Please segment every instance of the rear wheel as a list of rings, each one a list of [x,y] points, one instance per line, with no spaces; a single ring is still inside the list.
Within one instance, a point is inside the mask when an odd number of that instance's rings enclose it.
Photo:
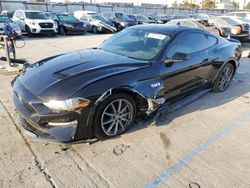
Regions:
[[[214,92],[221,92],[225,91],[228,87],[233,77],[235,69],[233,65],[231,63],[227,63],[222,69],[220,72],[213,85],[213,88],[212,88]]]
[[[136,107],[134,99],[130,96],[126,94],[114,94],[103,101],[97,108],[94,124],[94,133],[96,137],[102,140],[105,139],[111,138],[119,135],[125,132],[134,122],[136,111]]]

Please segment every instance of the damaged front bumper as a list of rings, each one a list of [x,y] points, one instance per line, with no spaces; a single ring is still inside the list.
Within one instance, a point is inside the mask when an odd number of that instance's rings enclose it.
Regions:
[[[13,102],[20,117],[20,129],[30,136],[36,140],[50,142],[61,142],[66,143],[79,141],[80,140],[89,139],[93,136],[90,128],[87,123],[92,122],[90,118],[92,110],[91,106],[74,111],[57,112],[53,112],[41,103],[41,99],[38,98],[30,92],[17,81],[16,80],[13,86],[14,90]]]

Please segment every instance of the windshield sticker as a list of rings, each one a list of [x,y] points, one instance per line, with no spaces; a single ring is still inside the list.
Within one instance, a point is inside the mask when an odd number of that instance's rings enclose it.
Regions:
[[[150,38],[152,38],[160,40],[164,40],[166,37],[166,35],[153,33],[149,33],[147,37]]]

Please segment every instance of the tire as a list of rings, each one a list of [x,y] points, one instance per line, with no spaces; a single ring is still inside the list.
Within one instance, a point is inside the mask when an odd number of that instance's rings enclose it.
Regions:
[[[115,137],[122,134],[128,130],[134,123],[135,118],[136,114],[136,105],[134,100],[130,95],[124,94],[115,94],[110,96],[106,99],[97,107],[94,119],[93,128],[94,134],[98,139],[103,140]],[[115,109],[116,111],[113,110]]]
[[[123,31],[123,27],[120,25],[118,25],[117,28],[117,32],[121,31],[122,29]]]
[[[62,35],[66,35],[66,31],[64,27],[62,26],[60,27],[59,28],[59,34]]]
[[[52,33],[51,36],[52,37],[56,37],[56,33]]]
[[[217,92],[222,92],[226,90],[228,87],[233,77],[235,71],[235,67],[230,63],[227,63],[221,70],[219,73],[219,74],[215,80],[212,88],[213,91],[219,93]]]
[[[29,25],[28,27],[26,24],[25,29],[27,33],[28,37],[32,37],[33,35],[29,27]]]
[[[96,26],[93,26],[92,28],[92,32],[95,34],[99,33],[98,32],[98,30]]]

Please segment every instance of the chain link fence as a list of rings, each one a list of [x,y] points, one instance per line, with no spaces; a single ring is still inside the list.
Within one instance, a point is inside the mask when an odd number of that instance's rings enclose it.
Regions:
[[[170,8],[150,8],[135,6],[117,6],[105,5],[95,4],[73,3],[44,3],[32,2],[28,2],[1,0],[0,3],[0,10],[8,10],[13,11],[18,9],[35,10],[39,10],[49,12],[65,12],[72,13],[77,10],[86,10],[100,12],[123,12],[129,14],[145,14],[154,13],[172,15],[184,15],[200,13],[226,13],[231,11],[232,10],[222,9],[192,9]]]

